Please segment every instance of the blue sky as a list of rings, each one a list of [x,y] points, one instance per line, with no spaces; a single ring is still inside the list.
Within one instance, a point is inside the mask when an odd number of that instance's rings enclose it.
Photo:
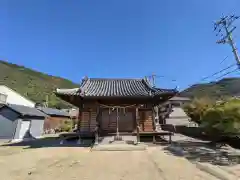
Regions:
[[[240,15],[240,0],[234,0],[148,0],[61,0],[0,0],[0,59],[25,66],[46,73],[66,78],[79,83],[83,76],[96,77],[107,77],[140,78],[153,73],[167,78],[157,78],[157,85],[161,87],[170,88],[177,86],[182,89],[193,83],[197,82],[202,78],[235,63],[230,47],[226,45],[218,45],[214,42],[218,39],[213,31],[213,22],[218,19],[224,14],[233,14]],[[240,44],[240,21],[235,23],[239,28],[233,33],[239,48]],[[219,63],[227,56],[229,58],[221,64]],[[170,80],[176,78],[176,83]],[[237,72],[231,76],[238,76]]]

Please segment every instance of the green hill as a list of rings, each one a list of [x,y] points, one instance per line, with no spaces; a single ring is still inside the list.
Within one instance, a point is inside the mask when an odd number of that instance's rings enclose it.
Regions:
[[[187,89],[182,92],[181,93],[182,96],[191,97],[189,98],[197,97],[201,97],[206,96],[217,99],[222,98],[236,96],[240,96],[240,78],[225,78],[219,81],[203,84],[198,84],[194,85]]]
[[[74,88],[79,86],[79,85],[68,80],[63,78],[52,76],[39,72],[33,70],[25,67],[10,63],[0,60],[0,85],[5,85],[16,91],[22,95],[37,103],[43,103],[46,99],[48,96],[49,106],[54,107],[60,107],[64,108],[70,105],[61,100],[54,95],[53,92],[57,88]]]

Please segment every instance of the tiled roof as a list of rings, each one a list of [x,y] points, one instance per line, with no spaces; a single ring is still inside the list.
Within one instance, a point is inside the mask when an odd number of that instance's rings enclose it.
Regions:
[[[89,97],[130,97],[128,96],[135,97],[146,97],[158,95],[165,93],[176,93],[176,90],[171,90],[156,88],[151,87],[145,80],[141,79],[111,79],[95,78],[91,78],[89,79],[83,80],[83,81],[78,91],[74,90],[57,90],[56,94],[71,95],[79,95]]]
[[[9,105],[4,105],[12,109],[17,112],[23,116],[29,116],[42,117],[46,117],[47,115],[40,111],[35,108],[33,108],[25,106],[20,105],[8,104]]]
[[[50,116],[57,116],[70,117],[70,114],[62,110],[51,108],[42,107],[37,109],[39,109],[39,110],[46,114]]]
[[[58,94],[75,95],[81,95],[81,89],[79,88],[75,88],[71,89],[57,89],[56,92]]]

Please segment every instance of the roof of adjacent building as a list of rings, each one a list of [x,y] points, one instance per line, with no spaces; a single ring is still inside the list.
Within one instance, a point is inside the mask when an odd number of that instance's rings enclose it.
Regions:
[[[50,116],[59,116],[66,117],[70,117],[70,114],[69,113],[62,110],[52,108],[42,107],[41,107],[37,109],[39,109],[39,110],[46,114]]]
[[[34,105],[35,105],[35,102],[34,102],[26,97],[22,95],[16,91],[12,89],[5,85],[0,85],[0,87],[3,87],[7,89],[12,92],[13,92],[26,100]]]
[[[173,94],[178,92],[174,89],[163,89],[152,87],[151,86],[146,80],[142,79],[119,79],[99,78],[91,78],[83,80],[79,88],[71,89],[57,89],[56,94],[61,95],[77,95],[89,97],[130,97],[128,96],[135,97],[149,97],[164,94]]]
[[[5,104],[0,103],[0,108],[4,106]]]
[[[70,117],[77,117],[79,112],[79,109],[72,108],[70,109],[61,109],[61,110],[66,112],[69,113]]]
[[[46,117],[47,115],[40,111],[35,108],[33,108],[25,106],[19,105],[9,104],[6,104],[0,108],[7,107],[18,113],[23,116],[27,116],[40,117]]]

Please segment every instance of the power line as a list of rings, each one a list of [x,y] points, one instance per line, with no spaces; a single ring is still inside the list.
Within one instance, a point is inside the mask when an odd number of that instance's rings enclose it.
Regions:
[[[200,80],[201,81],[203,81],[212,77],[220,73],[221,73],[226,70],[232,67],[236,66],[236,64],[233,64],[217,72],[215,72],[215,73]]]
[[[227,75],[237,71],[240,69],[238,68],[237,68],[233,70],[224,74],[217,78],[215,79],[219,79]]]
[[[151,75],[147,76],[145,76],[148,81],[150,82],[153,87],[155,87],[156,83],[156,79],[159,78],[167,78],[166,76],[161,75],[157,75],[153,73]],[[173,82],[174,80],[174,82],[177,80],[168,78]]]
[[[214,73],[211,75],[201,79],[197,82],[189,85],[184,89],[187,89],[192,86],[196,84],[198,84],[207,79],[214,76],[227,70],[231,68],[232,67],[236,66],[236,64],[233,64],[229,66],[215,73]],[[216,80],[229,74],[234,72],[238,70],[238,68],[237,68],[232,71],[226,73],[222,75],[215,79]],[[201,89],[204,90],[206,89]]]
[[[227,56],[219,63],[221,64],[229,57]]]
[[[156,75],[156,78],[166,78],[172,81],[176,81],[176,79],[174,79],[164,76]]]

